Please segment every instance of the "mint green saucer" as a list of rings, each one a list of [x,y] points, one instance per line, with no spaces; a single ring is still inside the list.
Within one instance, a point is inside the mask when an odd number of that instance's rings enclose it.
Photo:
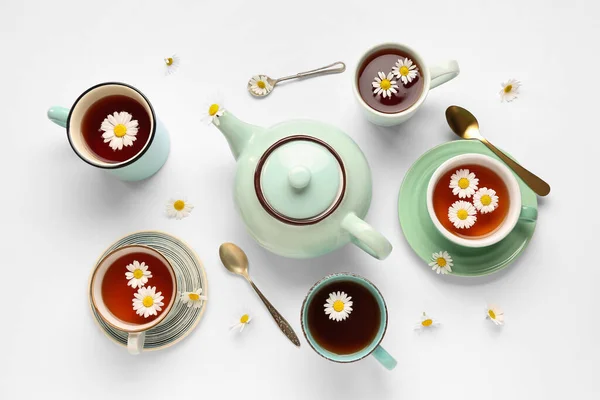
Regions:
[[[503,240],[491,246],[482,248],[469,248],[457,245],[449,241],[437,231],[428,213],[426,201],[426,193],[429,180],[435,170],[444,162],[454,156],[466,153],[480,153],[499,159],[480,142],[462,140],[449,142],[438,146],[423,154],[412,166],[406,174],[399,192],[399,219],[405,237],[409,244],[418,256],[425,261],[424,267],[429,268],[433,252],[447,251],[453,259],[452,274],[460,276],[478,276],[487,275],[498,271],[506,267],[522,253],[533,235],[536,223],[519,221],[513,231]],[[522,198],[522,205],[537,208],[537,198],[534,192],[517,177],[520,186]]]

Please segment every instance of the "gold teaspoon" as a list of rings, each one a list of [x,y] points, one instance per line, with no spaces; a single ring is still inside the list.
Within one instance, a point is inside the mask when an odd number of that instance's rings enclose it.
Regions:
[[[540,196],[547,196],[551,190],[549,184],[510,158],[500,150],[493,145],[480,134],[478,122],[474,115],[464,108],[457,106],[449,106],[446,111],[446,118],[449,125],[455,134],[464,139],[471,140],[478,140],[486,146],[511,168],[532,190]]]
[[[226,269],[235,274],[240,275],[247,280],[263,302],[281,330],[292,343],[299,347],[300,347],[300,342],[296,334],[290,325],[285,319],[266,298],[251,280],[248,274],[248,267],[249,263],[246,255],[241,248],[232,243],[223,243],[219,249],[219,254],[222,262]]]

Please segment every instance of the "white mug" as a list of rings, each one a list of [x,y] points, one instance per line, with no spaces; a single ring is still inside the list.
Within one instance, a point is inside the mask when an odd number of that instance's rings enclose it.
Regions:
[[[438,231],[449,240],[459,245],[474,248],[489,246],[494,244],[505,238],[514,228],[519,220],[530,222],[535,222],[537,219],[537,209],[532,207],[522,206],[520,187],[515,177],[511,171],[506,165],[499,161],[486,155],[473,153],[468,153],[453,157],[440,165],[435,171],[429,181],[427,192],[427,206],[430,217]],[[433,192],[440,178],[449,171],[465,164],[478,165],[486,167],[495,172],[507,186],[510,200],[510,204],[508,212],[503,222],[492,232],[485,236],[481,237],[468,238],[458,236],[444,227],[438,219],[435,213],[433,205]]]
[[[161,323],[169,313],[174,303],[177,292],[177,279],[173,268],[167,259],[159,252],[149,247],[138,245],[131,245],[118,248],[107,255],[98,263],[92,275],[90,282],[90,290],[92,303],[98,314],[106,323],[114,328],[128,333],[127,348],[130,354],[136,355],[141,353],[144,347],[145,335],[147,331]],[[118,259],[126,255],[134,252],[148,254],[160,259],[167,268],[171,276],[173,285],[173,294],[170,301],[155,319],[145,324],[139,324],[123,321],[112,314],[105,303],[102,294],[102,284],[104,276],[111,265]],[[125,274],[123,274],[123,284],[126,285]]]
[[[452,60],[442,64],[431,67],[427,66],[422,58],[416,51],[405,45],[397,43],[383,43],[368,50],[363,54],[356,66],[353,81],[353,87],[355,95],[368,120],[376,125],[385,126],[392,126],[400,124],[412,117],[425,100],[430,89],[432,89],[458,76],[460,70],[457,62]],[[372,108],[364,101],[360,94],[358,86],[358,80],[362,65],[368,57],[377,52],[386,49],[395,49],[409,54],[420,67],[424,82],[423,90],[420,96],[416,102],[406,110],[396,113],[383,113]]]

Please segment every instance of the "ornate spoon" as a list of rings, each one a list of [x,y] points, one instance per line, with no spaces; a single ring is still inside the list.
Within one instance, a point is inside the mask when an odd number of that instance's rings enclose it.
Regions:
[[[272,305],[255,285],[250,278],[248,274],[248,260],[246,254],[239,247],[232,243],[223,243],[219,249],[219,254],[222,262],[226,269],[235,274],[240,275],[247,280],[263,302],[281,330],[292,343],[299,347],[300,347],[300,341],[290,325]]]
[[[446,111],[446,118],[449,125],[455,134],[464,139],[473,140],[479,140],[506,163],[532,190],[540,196],[545,196],[549,194],[550,190],[550,186],[543,180],[523,167],[518,163],[510,158],[484,138],[480,133],[478,122],[474,115],[464,108],[457,106],[449,106]]]
[[[345,71],[346,67],[344,63],[339,61],[332,64],[316,69],[291,75],[277,79],[273,79],[263,74],[253,76],[249,81],[247,87],[250,94],[256,97],[264,97],[270,94],[277,84],[281,82],[293,79],[330,74],[341,73]]]

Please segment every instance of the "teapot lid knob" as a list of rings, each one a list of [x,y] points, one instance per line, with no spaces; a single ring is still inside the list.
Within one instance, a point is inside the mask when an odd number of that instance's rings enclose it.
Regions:
[[[296,166],[289,171],[288,176],[288,180],[291,186],[297,190],[301,190],[305,188],[309,185],[311,178],[311,171],[307,167],[303,166]]]

